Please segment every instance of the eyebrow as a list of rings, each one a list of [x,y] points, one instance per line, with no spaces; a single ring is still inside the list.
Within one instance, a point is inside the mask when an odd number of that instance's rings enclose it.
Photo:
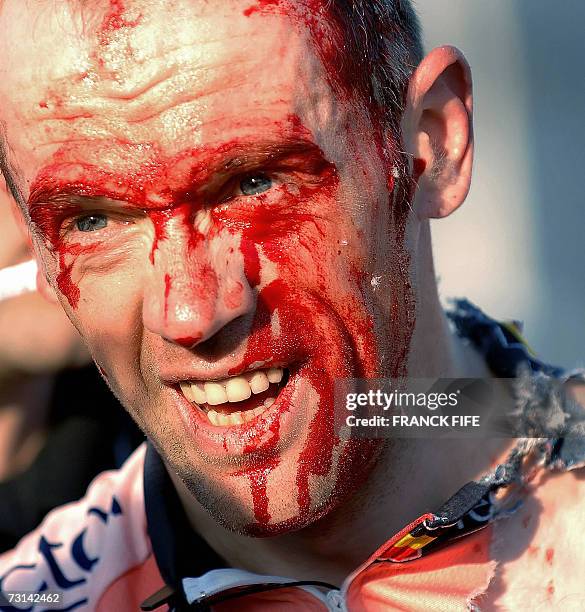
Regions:
[[[199,148],[182,152],[160,165],[159,170],[163,171],[162,176],[157,176],[148,166],[140,170],[129,180],[129,174],[118,174],[103,170],[94,165],[76,164],[55,165],[46,167],[32,185],[28,202],[29,207],[41,204],[65,204],[73,199],[80,201],[101,198],[124,201],[134,205],[151,208],[145,189],[170,172],[175,164],[186,162],[188,178],[179,182],[178,186],[169,190],[175,196],[199,189],[217,175],[246,172],[259,167],[286,165],[286,159],[293,165],[303,165],[308,172],[318,172],[323,168],[332,166],[318,146],[307,138],[289,137],[270,140],[244,140],[221,144],[212,148]],[[59,169],[69,168],[73,165],[97,176],[100,180],[69,180],[59,178]],[[107,188],[106,185],[125,185],[123,189]],[[168,207],[168,203],[163,205],[158,207]]]

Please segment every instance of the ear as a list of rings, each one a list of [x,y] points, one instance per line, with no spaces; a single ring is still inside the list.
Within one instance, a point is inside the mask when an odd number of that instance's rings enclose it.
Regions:
[[[418,184],[413,206],[420,219],[447,217],[462,204],[469,190],[473,159],[472,101],[472,84],[470,68],[461,52],[453,47],[440,47],[430,52],[420,64],[410,80],[402,126],[404,145],[411,161],[411,175]]]

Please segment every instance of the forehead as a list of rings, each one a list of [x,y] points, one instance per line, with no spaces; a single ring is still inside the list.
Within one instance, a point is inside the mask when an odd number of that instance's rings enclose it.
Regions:
[[[308,29],[302,21],[281,10],[250,10],[252,0],[209,1],[189,0],[108,0],[85,10],[75,0],[55,2],[7,0],[0,16],[0,106],[11,149],[29,184],[41,167],[57,157],[64,163],[80,162],[115,166],[119,169],[151,161],[153,156],[173,156],[191,148],[281,130],[295,116],[303,116],[313,133],[332,120],[334,103]]]

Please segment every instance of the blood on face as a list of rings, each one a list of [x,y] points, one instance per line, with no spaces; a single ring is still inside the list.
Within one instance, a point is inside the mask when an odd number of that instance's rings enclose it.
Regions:
[[[267,488],[272,473],[282,466],[282,458],[276,452],[280,439],[280,421],[275,419],[270,432],[270,440],[262,446],[267,456],[260,466],[253,464],[233,476],[248,478],[256,522],[248,526],[249,533],[262,534],[283,532],[304,521],[314,513],[315,504],[310,483],[314,477],[327,477],[334,468],[333,458],[340,441],[334,429],[334,376],[342,374],[363,375],[376,373],[378,352],[373,325],[359,300],[359,291],[344,297],[345,312],[342,319],[328,304],[333,300],[329,294],[308,300],[307,291],[325,292],[328,270],[322,267],[332,261],[328,239],[331,230],[312,210],[331,211],[339,188],[339,179],[334,167],[316,147],[308,147],[301,153],[298,146],[286,160],[275,160],[262,166],[262,172],[279,171],[297,156],[303,157],[302,165],[318,177],[309,184],[294,188],[284,185],[277,203],[262,195],[245,204],[220,199],[217,206],[212,205],[210,194],[201,191],[208,177],[204,169],[217,165],[218,156],[242,147],[234,141],[218,148],[183,154],[181,161],[190,156],[193,160],[187,185],[179,188],[170,181],[169,168],[175,167],[174,161],[160,159],[158,164],[149,163],[143,171],[115,179],[94,169],[82,168],[75,180],[59,180],[56,173],[39,177],[32,191],[31,216],[58,253],[60,269],[56,284],[74,310],[78,307],[81,291],[71,278],[76,256],[99,251],[101,243],[76,247],[60,240],[62,218],[82,214],[83,207],[62,205],[52,209],[44,202],[56,193],[69,193],[88,198],[124,198],[123,207],[137,209],[148,218],[154,229],[152,245],[146,254],[145,266],[157,266],[161,244],[174,241],[177,235],[170,227],[179,224],[187,237],[187,249],[176,248],[177,257],[206,246],[206,237],[193,223],[198,212],[207,208],[211,219],[209,232],[217,236],[221,230],[238,237],[245,280],[256,293],[256,308],[244,359],[247,364],[262,360],[267,353],[284,362],[299,362],[309,358],[311,365],[303,370],[303,376],[318,396],[316,410],[309,423],[304,444],[294,467],[298,516],[277,524],[271,517]],[[360,456],[360,465],[367,465],[367,458],[374,450],[371,444],[353,440],[345,443],[337,470],[335,487],[329,503],[333,503],[359,482],[361,471],[355,469],[353,477],[348,476],[352,463]],[[320,334],[320,345],[316,351],[311,321],[330,322],[333,328],[347,327],[360,336],[361,350],[357,349],[351,333],[347,334],[344,347],[327,342],[327,334]],[[169,317],[169,302],[174,280],[169,267],[163,268],[164,316]],[[260,253],[276,266],[280,277],[262,286],[262,268]],[[364,270],[349,267],[351,280],[356,287],[367,284]],[[191,348],[197,346],[200,336],[176,337],[175,343]],[[309,272],[299,260],[299,249],[319,263]],[[152,185],[162,186],[154,205],[147,198]],[[273,336],[271,322],[278,312],[281,332]],[[253,451],[257,441],[251,439],[244,453]],[[332,328],[330,338],[338,336]]]
[[[238,237],[245,281],[255,293],[256,307],[244,361],[251,364],[269,353],[284,362],[306,360],[309,365],[303,369],[303,377],[319,398],[294,467],[298,516],[278,525],[271,515],[267,489],[272,472],[282,467],[282,458],[276,453],[280,439],[280,421],[274,421],[268,444],[262,445],[266,456],[260,465],[252,465],[234,476],[248,478],[256,522],[248,527],[251,533],[279,532],[308,519],[317,504],[311,489],[311,481],[337,471],[334,497],[340,497],[359,481],[364,472],[356,470],[352,478],[348,476],[353,462],[361,455],[360,464],[367,465],[367,458],[373,451],[371,445],[351,440],[345,444],[336,465],[333,457],[341,445],[333,426],[333,382],[338,374],[375,375],[379,366],[379,349],[371,317],[360,298],[369,281],[362,266],[348,266],[348,283],[356,289],[342,296],[327,288],[333,275],[330,237],[332,232],[313,211],[331,209],[340,184],[334,168],[319,149],[300,142],[308,137],[299,118],[289,118],[287,129],[282,130],[279,147],[294,138],[299,142],[287,158],[244,154],[250,144],[232,141],[213,147],[202,147],[173,156],[166,156],[156,143],[139,143],[153,149],[153,159],[136,170],[116,177],[94,167],[79,167],[74,178],[59,179],[56,171],[68,154],[65,150],[55,157],[55,167],[36,178],[33,201],[41,204],[48,192],[71,193],[84,198],[105,198],[121,202],[120,206],[142,212],[154,229],[153,242],[144,257],[144,266],[160,267],[165,317],[172,316],[169,300],[176,285],[172,270],[160,264],[162,246],[177,238],[170,226],[181,225],[189,246],[177,250],[177,258],[207,247],[208,235],[227,234]],[[245,206],[205,189],[212,168],[226,167],[229,156],[254,158],[254,165],[243,165],[247,171],[282,172],[286,164],[299,157],[317,178],[311,185],[301,184],[294,189],[283,185],[278,204],[261,195]],[[403,244],[406,213],[395,215],[393,233],[395,258],[388,264],[395,285],[388,329],[401,330],[391,367],[394,375],[403,371],[414,321],[414,306],[408,278],[408,256]],[[79,307],[83,287],[74,282],[75,258],[90,252],[61,240],[58,220],[45,205],[30,208],[58,256],[60,268],[55,282],[74,310]],[[340,76],[332,42],[321,39],[320,56],[332,80],[347,79],[339,91],[353,104],[350,72]],[[117,30],[135,25],[124,16],[124,3],[112,1],[112,11],[102,23],[103,43],[108,43]],[[336,329],[348,329],[342,346],[327,339],[324,329],[318,336],[322,343],[316,348],[313,322],[318,320],[331,327],[330,338],[337,337]],[[290,3],[261,1],[247,9],[246,16],[252,17],[261,9],[282,8]],[[317,19],[306,12],[305,25],[311,29],[316,39],[325,35]],[[208,232],[201,232],[195,222],[198,211],[208,211],[211,222]],[[263,284],[263,262],[267,260],[274,265],[278,277]],[[174,338],[176,343],[194,350],[201,337],[196,335]],[[393,206],[394,180],[388,181],[387,207]],[[308,270],[300,253],[315,262],[313,270]],[[281,331],[273,334],[272,322],[277,314]],[[194,266],[192,274],[205,275],[211,272]],[[376,143],[381,158],[386,158],[380,138]],[[178,178],[175,173],[176,167],[189,168]],[[91,246],[95,254],[102,248],[99,240]],[[65,214],[74,215],[84,211],[71,208]],[[255,440],[244,452],[252,452]],[[201,278],[192,280],[202,285]]]

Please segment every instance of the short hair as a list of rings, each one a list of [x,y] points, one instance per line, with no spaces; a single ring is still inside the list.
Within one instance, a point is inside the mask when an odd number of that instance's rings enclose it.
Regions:
[[[404,111],[407,87],[411,75],[424,56],[420,23],[410,0],[324,0],[330,13],[341,28],[342,42],[340,70],[345,71],[354,82],[356,88],[365,101],[375,106],[379,114],[393,135],[398,138],[400,134],[400,122]]]
[[[380,132],[371,136],[378,138],[387,164],[391,164],[395,181],[392,197],[392,216],[402,226],[408,214],[416,185],[411,176],[408,156],[404,151],[402,140],[401,123],[405,108],[407,91],[410,77],[424,56],[420,23],[411,0],[322,0],[339,27],[341,36],[337,70],[347,83],[352,83],[356,93],[368,106],[372,116],[373,129]]]
[[[397,144],[400,140],[400,122],[404,111],[406,94],[410,76],[423,57],[420,23],[410,0],[322,0],[323,6],[339,29],[340,41],[329,41],[336,48],[333,54],[334,64],[338,77],[373,109],[381,123],[379,127],[390,133]],[[15,178],[7,163],[5,134],[0,129],[0,169],[13,196],[19,201]],[[406,160],[396,160],[398,174],[404,175]],[[323,42],[316,40],[317,47],[323,52]],[[86,0],[74,0],[83,4]]]

